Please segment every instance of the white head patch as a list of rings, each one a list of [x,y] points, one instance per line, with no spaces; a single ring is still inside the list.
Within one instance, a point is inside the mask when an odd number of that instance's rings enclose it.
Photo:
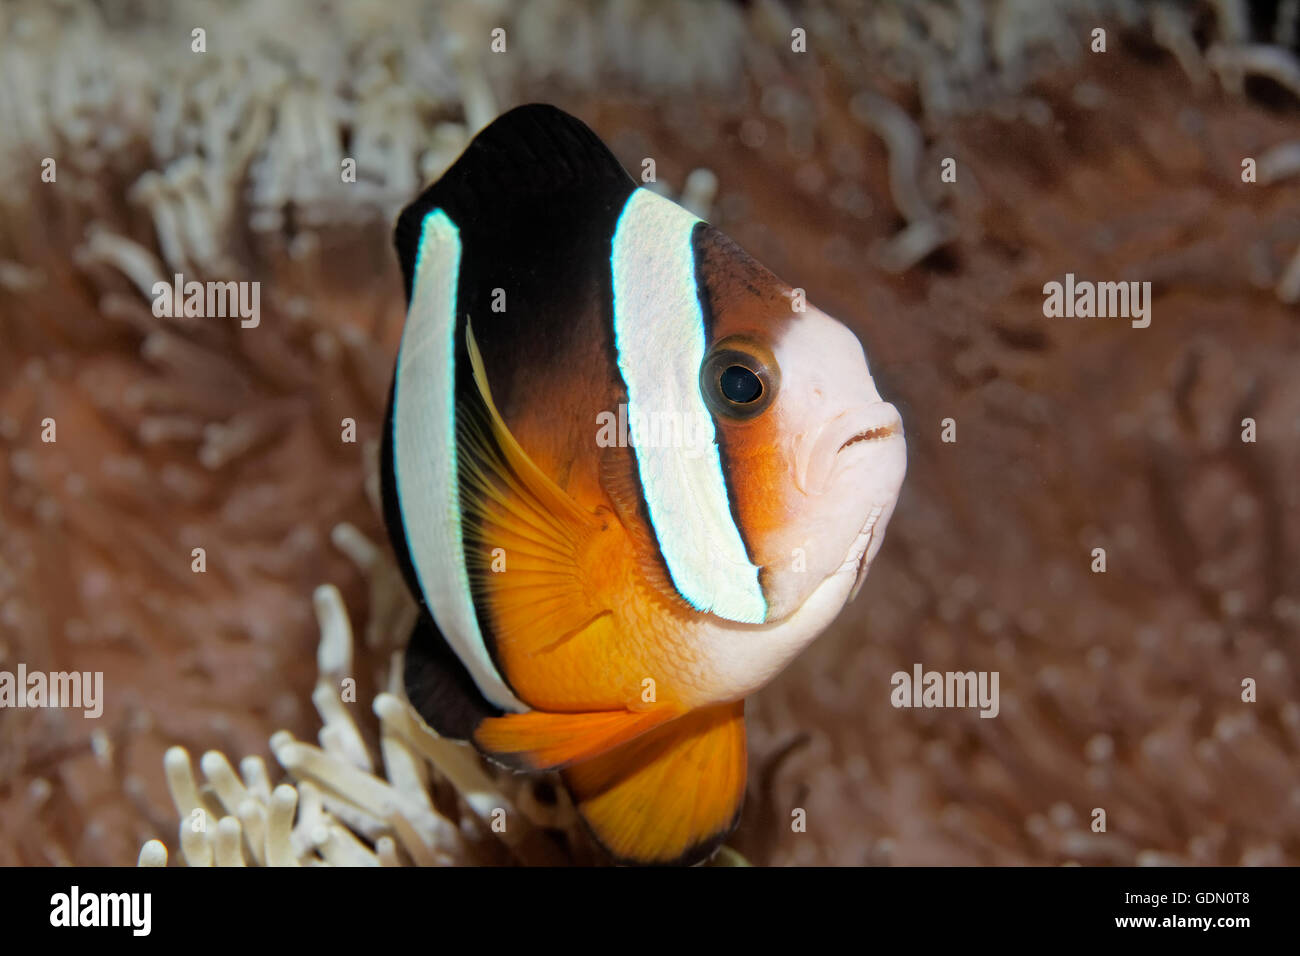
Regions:
[[[688,423],[705,423],[704,433],[693,427],[676,432],[695,436],[689,442],[635,442],[635,453],[641,485],[656,539],[676,589],[695,608],[736,622],[757,623],[766,619],[767,603],[733,516],[711,416],[699,389],[699,372],[706,348],[704,320],[696,281],[692,234],[699,220],[674,203],[639,187],[629,197],[616,226],[611,255],[614,327],[619,369],[628,391],[628,419],[644,421],[677,417]]]

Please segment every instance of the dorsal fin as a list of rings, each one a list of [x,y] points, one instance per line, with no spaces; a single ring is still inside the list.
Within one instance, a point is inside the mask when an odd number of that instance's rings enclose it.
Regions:
[[[587,209],[618,210],[636,185],[612,154],[592,130],[575,117],[547,104],[529,104],[508,111],[479,132],[454,164],[401,213],[394,233],[409,303],[424,218],[435,208],[441,208],[459,228],[463,239],[473,235],[508,234],[520,227],[527,227],[540,202],[552,206],[561,198],[572,204],[575,218]]]

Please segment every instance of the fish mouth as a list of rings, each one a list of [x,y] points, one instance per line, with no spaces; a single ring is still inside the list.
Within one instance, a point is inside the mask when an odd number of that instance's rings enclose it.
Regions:
[[[838,449],[836,454],[857,443],[883,440],[901,433],[901,423],[894,422],[889,424],[861,431],[847,439]]]
[[[813,433],[805,438],[796,459],[794,474],[795,485],[804,493],[815,495],[823,493],[837,470],[842,467],[841,453],[858,445],[891,441],[902,437],[902,422],[897,410],[889,403],[879,401],[866,408],[842,412]],[[850,453],[850,457],[856,457],[857,453]]]

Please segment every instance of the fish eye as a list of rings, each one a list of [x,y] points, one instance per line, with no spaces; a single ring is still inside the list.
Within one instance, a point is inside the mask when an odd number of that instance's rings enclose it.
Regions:
[[[717,343],[706,356],[700,370],[700,387],[707,404],[714,414],[741,420],[754,418],[770,406],[779,385],[779,369],[770,350],[752,340],[742,336],[732,336]]]
[[[762,395],[763,385],[756,373],[743,365],[731,365],[722,371],[719,382],[719,388],[724,398],[735,404],[748,404],[758,399]]]

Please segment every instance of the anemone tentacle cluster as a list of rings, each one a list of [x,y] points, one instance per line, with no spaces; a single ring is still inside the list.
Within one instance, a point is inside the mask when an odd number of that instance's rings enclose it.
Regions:
[[[179,819],[179,849],[188,866],[449,865],[475,858],[471,844],[494,837],[513,860],[524,863],[565,863],[571,855],[540,831],[572,832],[576,818],[562,788],[546,788],[552,800],[542,803],[532,781],[493,778],[468,746],[437,737],[408,705],[401,687],[401,651],[392,651],[390,689],[375,696],[372,709],[379,722],[379,762],[354,719],[353,632],[340,594],[333,585],[321,585],[312,596],[321,634],[317,657],[318,679],[311,698],[322,720],[318,747],[281,730],[272,736],[269,747],[287,779],[273,787],[265,762],[255,755],[240,760],[238,773],[224,754],[212,749],[200,758],[201,782],[195,777],[190,754],[178,745],[165,752],[164,764],[168,788]],[[415,607],[393,587],[398,572],[353,526],[339,525],[333,537],[370,577],[378,606],[400,605],[390,619],[409,624]],[[167,847],[157,839],[144,843],[138,861],[141,866],[165,866],[168,860]],[[431,775],[450,785],[458,796],[450,810],[439,811],[431,795]]]

